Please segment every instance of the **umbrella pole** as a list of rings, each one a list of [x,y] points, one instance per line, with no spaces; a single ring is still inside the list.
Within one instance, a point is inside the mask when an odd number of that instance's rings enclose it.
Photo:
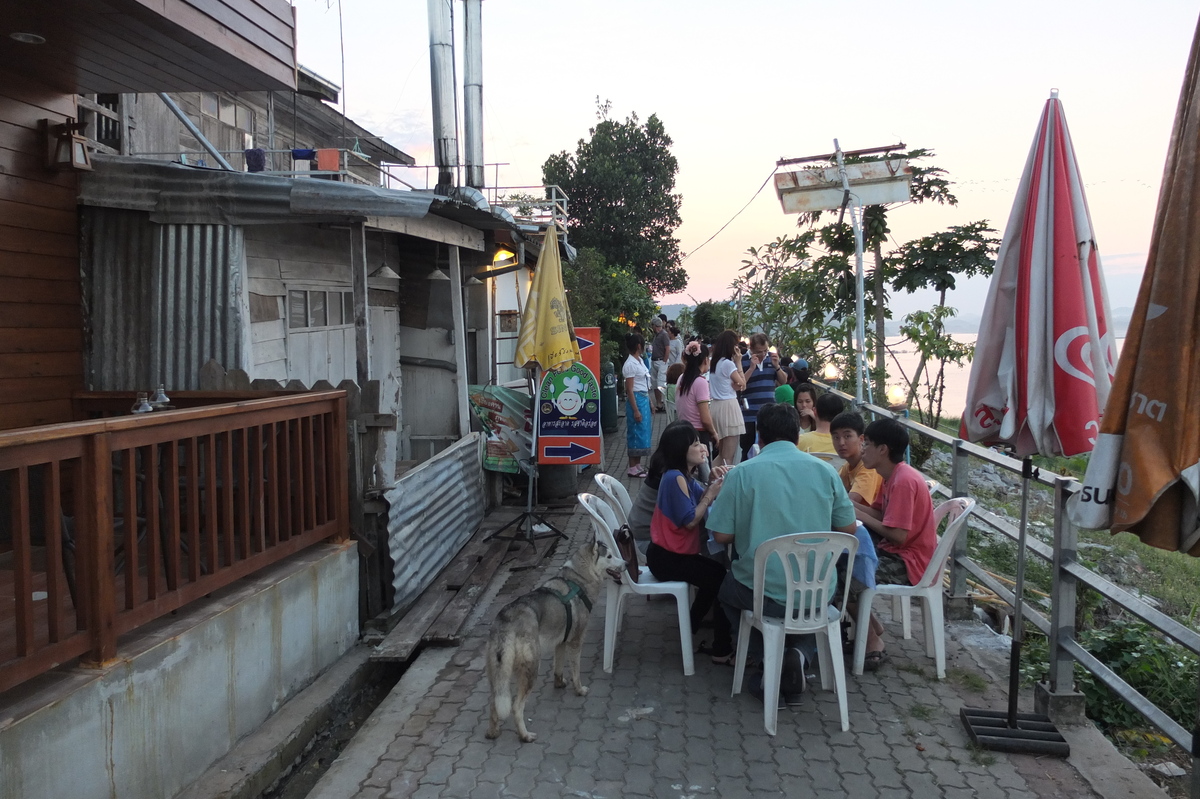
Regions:
[[[1009,752],[1043,754],[1067,757],[1070,753],[1069,745],[1050,719],[1042,714],[1017,712],[1019,693],[1020,654],[1023,641],[1023,588],[1030,485],[1034,472],[1031,456],[1025,456],[1022,468],[1023,491],[1018,541],[1013,633],[1011,649],[1007,712],[962,707],[960,717],[969,736],[974,744],[983,748]]]
[[[1023,598],[1027,535],[1030,484],[1034,473],[1031,456],[1027,456],[1023,459],[1022,470],[1022,496],[1017,549],[1017,556],[1014,595],[1014,611],[1013,632],[1010,656],[1009,693],[1008,702],[1008,725],[1010,729],[1017,729],[1018,725],[1017,713],[1019,693],[1019,676],[1024,623],[1023,618]]]
[[[495,539],[512,541],[523,540],[536,550],[538,538],[555,537],[567,538],[566,534],[551,523],[543,516],[534,511],[534,497],[537,489],[538,469],[538,433],[540,417],[540,402],[538,396],[538,368],[534,367],[528,370],[531,399],[533,403],[533,418],[526,504],[526,510],[505,524],[484,540],[489,541]],[[513,569],[533,568],[536,562]],[[508,534],[504,532],[515,525],[517,529]],[[540,531],[536,529],[539,524],[545,529]],[[550,550],[548,546],[543,555]]]

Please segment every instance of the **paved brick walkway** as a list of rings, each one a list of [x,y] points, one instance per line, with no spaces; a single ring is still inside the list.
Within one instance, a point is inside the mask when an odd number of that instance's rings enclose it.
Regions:
[[[490,593],[483,597],[463,645],[456,649],[426,649],[309,797],[332,799],[351,797],[671,797],[921,797],[1022,799],[1097,796],[1071,765],[1054,759],[971,751],[957,715],[963,705],[1004,708],[1004,672],[989,674],[970,650],[949,639],[949,678],[941,683],[934,678],[932,661],[924,655],[919,620],[912,640],[902,640],[897,625],[887,624],[891,662],[877,673],[848,678],[851,730],[841,732],[835,695],[813,684],[801,707],[779,711],[778,736],[771,738],[763,730],[761,704],[746,693],[730,697],[733,669],[714,665],[698,654],[695,676],[683,677],[673,605],[669,602],[630,601],[612,675],[602,670],[603,600],[594,608],[581,661],[588,697],[553,688],[548,657],[527,710],[537,742],[521,745],[509,721],[498,741],[486,740],[488,687],[481,663],[489,622],[506,602],[537,584],[592,534],[581,510],[564,527],[572,541],[561,544],[542,570],[514,573],[501,571]],[[608,469],[636,490],[635,480],[625,478],[624,427],[607,444]],[[656,415],[656,436],[665,421]]]

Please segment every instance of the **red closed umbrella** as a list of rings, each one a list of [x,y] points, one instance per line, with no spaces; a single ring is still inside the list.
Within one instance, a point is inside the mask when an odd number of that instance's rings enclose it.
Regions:
[[[961,434],[968,441],[1011,445],[1018,454],[1073,455],[1092,450],[1114,370],[1115,346],[1108,325],[1107,299],[1090,217],[1062,106],[1054,91],[1045,106],[998,255],[974,355]]]
[[[1055,89],[1045,105],[999,251],[975,351],[960,435],[969,441],[1005,445],[1023,457],[1023,492],[1019,530],[1007,725],[1004,735],[995,735],[993,713],[963,708],[962,717],[970,735],[979,746],[1007,750],[1069,755],[1069,747],[1054,729],[1057,740],[1045,740],[1049,719],[1018,714],[1019,665],[1023,626],[1023,588],[1032,454],[1071,455],[1092,451],[1099,431],[1100,414],[1109,393],[1116,354],[1108,323],[1107,299],[1092,224],[1063,110]]]

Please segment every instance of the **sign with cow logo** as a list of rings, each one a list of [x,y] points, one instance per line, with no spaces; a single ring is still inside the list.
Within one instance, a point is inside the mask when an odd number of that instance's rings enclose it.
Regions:
[[[600,402],[598,381],[592,371],[582,363],[576,362],[568,369],[558,372],[547,372],[543,376],[538,395],[538,462],[542,464],[601,464],[602,442],[600,423]]]

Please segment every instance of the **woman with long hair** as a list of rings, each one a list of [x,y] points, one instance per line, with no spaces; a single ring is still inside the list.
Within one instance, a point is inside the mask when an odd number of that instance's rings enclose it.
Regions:
[[[801,433],[816,431],[817,419],[815,407],[818,390],[813,384],[805,382],[795,386],[794,393],[794,405],[799,414]]]
[[[746,387],[745,376],[741,367],[741,357],[736,334],[731,330],[726,330],[717,336],[712,349],[710,379],[711,398],[710,411],[716,430],[718,453],[713,465],[735,465],[740,437],[745,431],[742,411],[736,395]]]
[[[685,346],[682,356],[684,371],[677,383],[675,402],[677,417],[689,422],[709,449],[711,453],[718,439],[717,432],[710,413],[711,394],[708,380],[705,376],[709,370],[709,357],[708,348],[699,341],[691,341]]]
[[[629,466],[627,474],[632,477],[644,478],[648,474],[641,464],[642,457],[650,455],[652,443],[652,418],[650,410],[649,392],[651,388],[651,375],[642,357],[645,349],[645,342],[640,333],[632,332],[626,335],[626,346],[629,353],[621,371],[625,380],[626,404],[627,453]]]
[[[712,481],[707,489],[693,476],[694,469],[707,460],[707,453],[695,430],[688,425],[670,425],[663,433],[651,462],[664,468],[659,487],[655,509],[651,521],[651,542],[647,549],[647,564],[654,577],[661,581],[684,581],[696,587],[697,591],[690,613],[693,634],[698,633],[701,622],[716,602],[718,592],[726,574],[725,566],[701,554],[701,546],[707,539],[705,519],[722,486],[725,469],[714,470]],[[714,663],[733,665],[732,624],[719,606],[713,614],[714,641],[708,651]]]

